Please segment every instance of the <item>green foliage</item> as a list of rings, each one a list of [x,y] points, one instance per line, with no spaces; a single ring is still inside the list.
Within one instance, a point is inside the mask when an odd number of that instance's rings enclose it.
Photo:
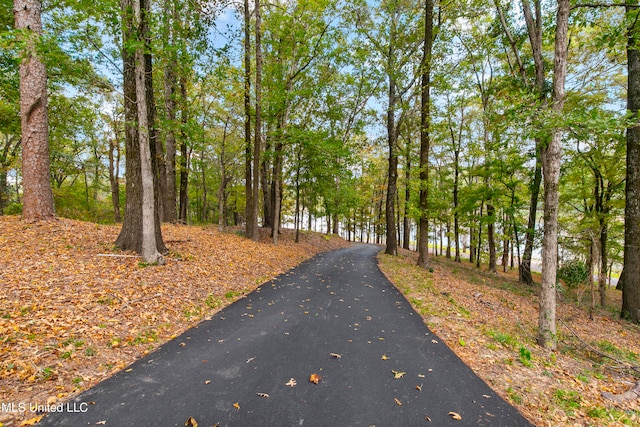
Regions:
[[[564,281],[564,282],[569,288],[573,288],[581,284],[585,283],[588,279],[589,272],[586,264],[579,260],[575,259],[564,263],[562,265],[558,270],[558,278]]]
[[[519,359],[522,364],[527,367],[531,367],[532,365],[531,351],[524,347],[520,347],[519,352]]]
[[[579,393],[575,391],[567,391],[560,389],[556,389],[553,394],[554,401],[567,412],[567,415],[572,416],[574,415],[576,410],[580,409],[582,400]]]

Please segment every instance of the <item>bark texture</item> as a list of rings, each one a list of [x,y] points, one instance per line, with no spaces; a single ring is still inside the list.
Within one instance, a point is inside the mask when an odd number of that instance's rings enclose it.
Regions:
[[[542,255],[542,271],[539,318],[537,340],[538,344],[546,348],[555,349],[557,344],[556,327],[556,298],[558,222],[558,205],[562,134],[560,129],[555,129],[547,146],[541,150],[541,155],[544,185],[544,229]],[[564,88],[567,65],[569,0],[558,0],[558,7],[556,19],[556,31],[554,65],[553,96],[552,111],[558,115],[562,112],[565,98]]]
[[[627,20],[629,24],[627,52],[628,60],[628,94],[627,109],[636,120],[636,124],[627,129],[626,183],[625,230],[623,300],[621,316],[640,324],[640,128],[638,124],[640,105],[640,58],[639,35],[640,25],[637,21],[638,15],[637,5],[639,0],[632,0],[626,10]]]
[[[428,168],[430,144],[430,136],[429,132],[430,120],[430,97],[431,75],[431,63],[433,40],[433,0],[425,0],[424,48],[422,62],[421,66],[422,70],[421,87],[421,116],[420,139],[420,158],[419,167],[420,189],[419,200],[420,214],[418,228],[418,265],[424,268],[428,268]]]
[[[19,68],[20,82],[20,107],[22,142],[23,207],[22,217],[26,221],[34,221],[47,220],[55,218],[55,210],[53,196],[50,181],[50,160],[49,153],[47,79],[45,65],[37,53],[39,38],[42,34],[41,10],[42,6],[40,1],[32,0],[14,0],[16,30],[25,30],[25,48]]]

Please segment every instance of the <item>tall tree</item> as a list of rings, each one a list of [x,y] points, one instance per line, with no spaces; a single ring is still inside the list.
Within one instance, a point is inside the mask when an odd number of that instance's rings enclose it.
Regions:
[[[538,344],[544,347],[555,349],[557,344],[556,325],[556,289],[558,242],[558,202],[561,155],[561,147],[562,129],[555,125],[551,131],[551,137],[547,145],[541,148],[541,157],[544,185],[544,232],[542,246],[542,271],[540,305],[537,340]],[[569,0],[558,0],[557,5],[554,58],[553,95],[551,111],[557,118],[561,115],[565,101],[565,85],[567,66],[568,40]]]
[[[628,78],[627,109],[632,121],[632,125],[627,128],[626,183],[625,227],[623,273],[623,293],[622,316],[630,319],[634,322],[640,323],[640,184],[640,52],[640,23],[638,23],[638,0],[629,0],[626,7],[627,37],[627,56]]]
[[[255,88],[255,116],[254,135],[253,158],[253,164],[252,209],[252,220],[255,221],[253,228],[253,234],[250,238],[257,241],[259,238],[259,231],[257,225],[259,202],[259,184],[261,180],[260,170],[262,147],[262,76],[263,66],[262,43],[262,18],[260,0],[255,0],[255,13],[256,17],[255,30],[255,51],[256,65]]]
[[[24,50],[20,64],[20,106],[22,145],[23,203],[23,219],[27,221],[36,221],[52,219],[56,216],[50,180],[50,161],[49,156],[47,76],[44,62],[39,53],[40,36],[42,35],[42,24],[41,17],[42,5],[39,0],[14,0],[15,26],[22,33]]]
[[[433,0],[425,0],[424,35],[423,56],[421,66],[421,98],[420,143],[420,206],[418,248],[419,254],[418,265],[424,268],[428,267],[428,173],[429,161],[430,139],[429,129],[430,123],[430,105],[431,71],[432,49],[434,40],[433,33]]]
[[[253,155],[253,146],[251,135],[251,16],[249,6],[249,0],[244,0],[243,8],[244,26],[244,109],[245,121],[244,126],[245,148],[245,193],[246,197],[245,214],[245,236],[253,240],[257,234],[258,211],[254,210],[254,206],[258,201],[254,199],[254,193],[253,188],[254,184]]]
[[[155,145],[150,142],[150,130],[153,126],[150,120],[147,102],[138,100],[139,96],[147,97],[151,94],[145,81],[151,78],[151,73],[147,71],[148,61],[144,59],[145,53],[137,50],[145,48],[145,31],[149,31],[143,20],[148,19],[146,4],[139,4],[140,0],[121,0],[122,33],[123,41],[122,51],[123,63],[123,80],[125,117],[126,179],[126,206],[122,229],[115,243],[117,247],[126,250],[132,250],[142,254],[143,250],[143,230],[145,225],[149,225],[150,220],[143,221],[143,215],[149,208],[148,194],[144,196],[143,185],[148,185],[148,176],[143,177],[143,155],[149,154],[152,163]],[[154,218],[155,252],[150,249],[148,239],[146,252],[151,262],[162,261],[156,254],[165,252],[166,248],[162,239],[157,204],[154,200],[153,206]],[[146,133],[147,146],[140,147],[140,130]],[[142,70],[136,68],[139,64],[139,55],[143,55]],[[151,195],[155,199],[158,195],[154,188]],[[154,173],[151,167],[152,186]],[[144,114],[140,106],[144,104]],[[142,93],[141,83],[145,86]],[[143,202],[147,202],[143,211]],[[138,78],[144,78],[140,83]],[[142,120],[138,115],[143,115]]]

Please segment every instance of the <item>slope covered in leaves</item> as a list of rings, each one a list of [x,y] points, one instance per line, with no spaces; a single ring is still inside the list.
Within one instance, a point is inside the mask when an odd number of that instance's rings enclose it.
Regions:
[[[441,258],[432,259],[433,273],[416,267],[416,254],[402,250],[400,257],[380,256],[381,268],[404,294],[432,330],[442,338],[457,355],[506,400],[514,405],[537,426],[640,426],[640,395],[621,404],[603,397],[602,392],[620,396],[640,383],[640,327],[619,319],[616,310],[595,312],[593,321],[589,319],[586,289],[578,289],[576,294],[566,293],[559,295],[558,316],[558,351],[551,352],[538,347],[535,342],[539,301],[537,290],[518,283],[516,272],[492,274],[481,270],[467,262],[458,263]],[[620,292],[611,289],[610,300],[620,302]]]
[[[17,217],[0,216],[0,401],[4,403],[51,404],[64,400],[107,377],[266,281],[319,252],[348,245],[343,240],[311,233],[302,235],[300,244],[294,243],[292,233],[284,229],[278,246],[270,245],[266,230],[261,243],[253,242],[234,234],[221,233],[212,227],[168,225],[163,228],[165,242],[171,251],[164,266],[142,265],[134,254],[118,252],[112,247],[120,228],[64,219],[38,224],[26,224]],[[31,418],[35,414],[23,413],[0,412],[0,425]]]

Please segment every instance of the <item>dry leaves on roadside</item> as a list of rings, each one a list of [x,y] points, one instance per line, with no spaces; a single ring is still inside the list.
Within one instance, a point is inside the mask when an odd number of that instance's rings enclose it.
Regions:
[[[278,247],[271,245],[266,229],[261,242],[253,242],[233,233],[219,233],[215,227],[163,225],[163,237],[170,251],[165,267],[148,266],[141,263],[134,253],[117,251],[113,245],[121,226],[106,226],[65,219],[33,224],[24,223],[16,216],[0,216],[0,282],[3,288],[0,297],[0,395],[4,401],[44,403],[49,396],[66,393],[69,398],[111,375],[268,280],[321,251],[348,245],[340,239],[326,239],[320,235],[303,233],[301,244],[294,244],[291,230],[283,230]],[[0,423],[27,420],[16,414],[0,413]]]

